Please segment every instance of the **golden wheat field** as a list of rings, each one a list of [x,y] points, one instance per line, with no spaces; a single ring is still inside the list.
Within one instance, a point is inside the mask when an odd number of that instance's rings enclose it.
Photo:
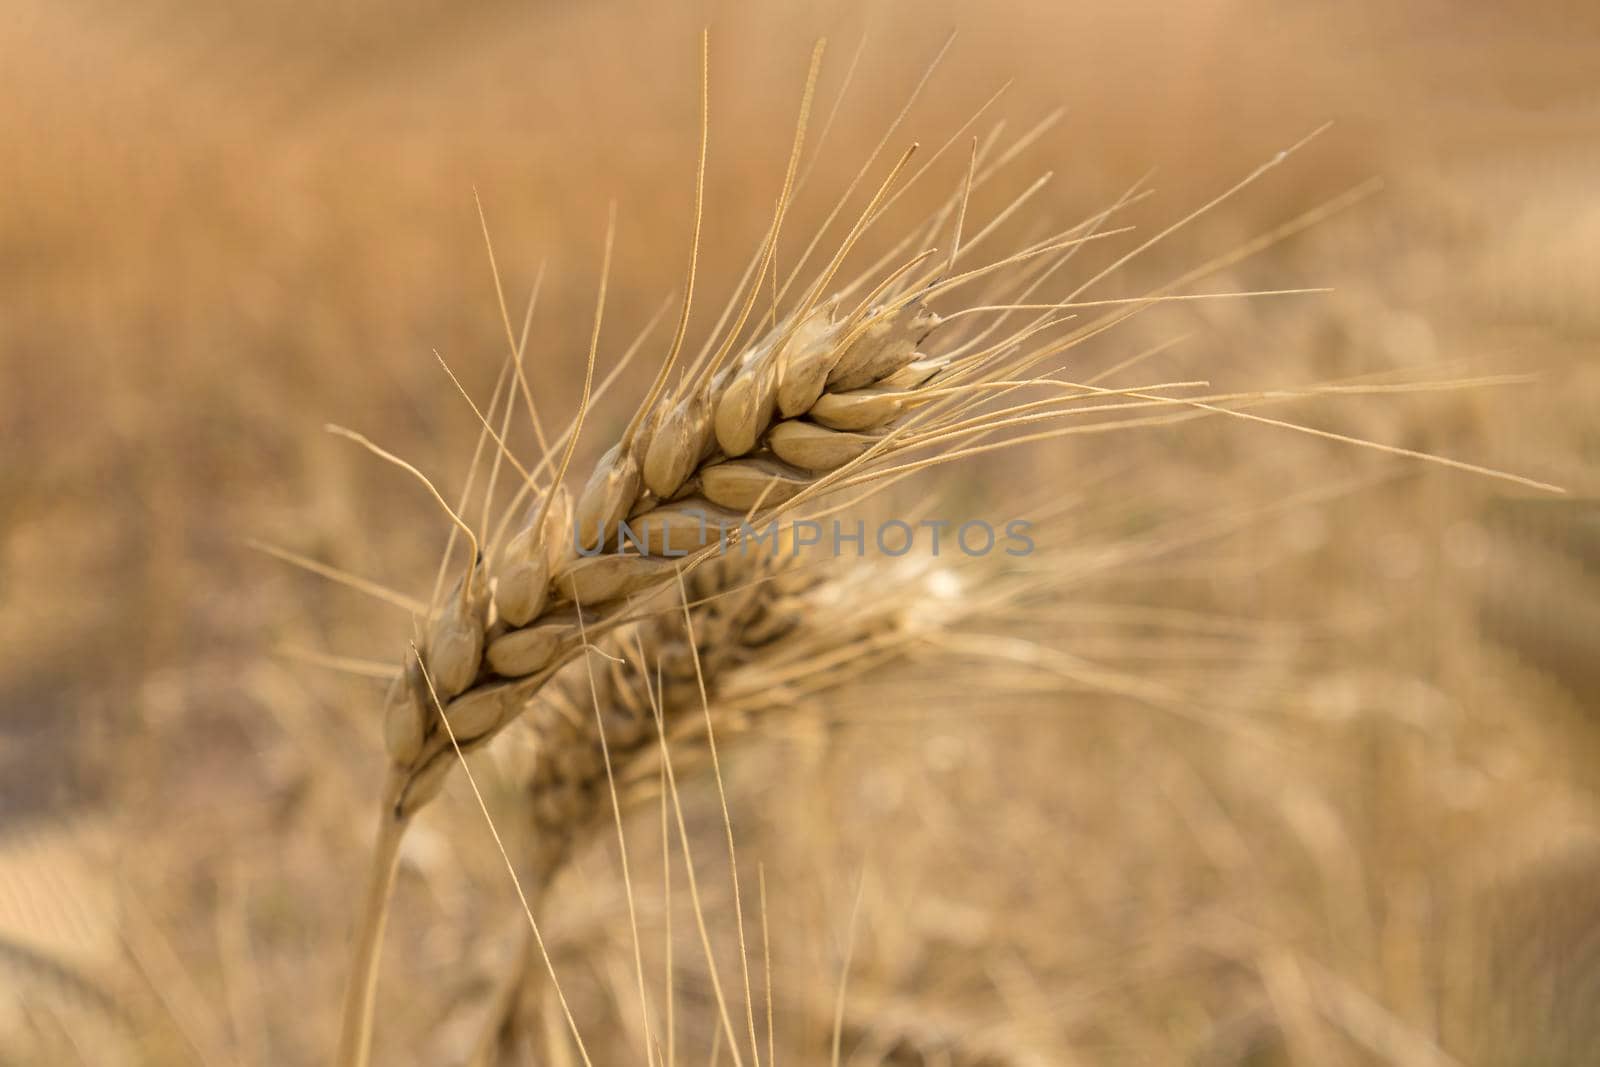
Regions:
[[[1600,1061],[1600,9],[1585,3],[1400,2],[559,3],[9,0],[0,25],[0,1065],[894,1065],[1584,1065]],[[687,504],[783,523],[774,553],[630,551],[620,521],[675,538]],[[967,551],[954,532],[1016,523],[1032,551]],[[807,521],[863,523],[865,551],[832,537],[789,559]],[[889,525],[916,535],[902,554],[880,540]]]

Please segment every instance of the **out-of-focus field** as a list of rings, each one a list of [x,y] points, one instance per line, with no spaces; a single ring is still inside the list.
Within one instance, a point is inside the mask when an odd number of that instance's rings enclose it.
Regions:
[[[404,649],[406,619],[248,550],[255,536],[414,592],[426,587],[446,530],[418,487],[321,430],[330,421],[361,429],[458,490],[477,425],[432,358],[436,348],[480,398],[490,390],[505,344],[472,196],[481,194],[513,307],[548,262],[531,355],[552,411],[576,398],[609,199],[621,220],[602,362],[680,288],[691,220],[700,26],[712,26],[712,132],[699,337],[761,234],[777,193],[812,39],[830,35],[818,113],[826,115],[859,41],[861,62],[780,257],[842,190],[952,27],[961,33],[898,137],[936,146],[1008,79],[994,113],[1016,134],[1062,104],[1067,115],[973,211],[991,213],[1046,168],[1051,218],[1091,214],[1152,166],[1155,194],[1129,216],[1154,233],[1330,118],[1335,126],[1265,179],[1142,258],[1103,295],[1133,294],[1378,176],[1384,189],[1198,289],[1332,286],[1328,295],[1164,307],[1096,344],[1095,369],[1164,337],[1189,335],[1130,382],[1204,378],[1223,391],[1383,376],[1411,381],[1526,374],[1523,384],[1280,404],[1270,414],[1565,485],[1565,498],[1257,426],[1215,420],[1052,444],[1003,462],[935,471],[923,491],[1000,502],[1012,482],[1085,497],[1052,536],[1082,538],[1086,553],[1155,530],[1233,529],[1149,562],[1087,575],[1043,635],[1095,667],[1072,682],[1018,684],[1015,670],[901,677],[851,695],[833,731],[807,719],[724,756],[745,889],[765,870],[781,1060],[824,1063],[847,925],[862,887],[845,1013],[846,1063],[1593,1064],[1600,1053],[1600,388],[1600,18],[1592,4],[1051,3],[766,5],[345,3],[337,5],[13,0],[0,16],[0,1063],[307,1065],[327,1059],[380,758],[377,687],[279,653],[285,645],[390,662]],[[380,995],[379,1064],[461,1062],[522,919],[481,817],[457,782],[406,853]],[[547,909],[552,948],[599,1064],[636,1061],[631,949],[610,837],[565,878]],[[708,1061],[716,1017],[680,876],[671,910],[681,1062]],[[653,989],[668,921],[653,812],[629,828]],[[733,931],[715,793],[693,793],[709,922],[726,950]],[[959,162],[931,175],[922,203],[960,182]],[[597,415],[599,441],[626,413],[615,403]]]

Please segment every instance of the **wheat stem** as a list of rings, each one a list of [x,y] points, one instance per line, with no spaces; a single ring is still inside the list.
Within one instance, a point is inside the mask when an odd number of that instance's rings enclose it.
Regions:
[[[396,806],[406,777],[397,769],[391,769],[381,793],[377,830],[367,882],[358,919],[353,960],[343,1003],[340,1038],[335,1061],[336,1067],[368,1067],[370,1055],[379,961],[402,839],[411,817]]]

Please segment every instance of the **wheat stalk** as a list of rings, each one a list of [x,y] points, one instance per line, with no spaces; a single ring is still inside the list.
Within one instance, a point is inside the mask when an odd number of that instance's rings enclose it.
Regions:
[[[1165,395],[1206,384],[1185,382],[1116,390],[1062,380],[1043,364],[1161,301],[1267,294],[1177,294],[1172,291],[1239,256],[1223,256],[1138,299],[1084,301],[1084,290],[1285,159],[1283,152],[1215,199],[1148,239],[1054,303],[1035,303],[1035,292],[1085,244],[1123,231],[1103,228],[1110,214],[1138,198],[1135,189],[1097,215],[984,264],[966,262],[1040,185],[1036,183],[963,241],[971,196],[1009,157],[974,139],[963,181],[922,228],[853,280],[838,277],[848,256],[906,186],[915,143],[902,152],[826,263],[780,316],[778,306],[800,271],[779,287],[774,260],[795,182],[821,51],[819,44],[808,76],[793,147],[772,225],[706,345],[685,365],[683,354],[698,251],[704,177],[705,115],[688,288],[671,348],[624,428],[573,494],[567,478],[590,405],[614,230],[610,225],[582,398],[570,426],[531,468],[517,461],[492,423],[497,404],[478,414],[501,459],[515,466],[523,481],[492,530],[487,520],[493,487],[485,495],[485,529],[476,532],[433,491],[469,544],[469,562],[441,606],[433,610],[386,699],[383,735],[391,766],[381,798],[378,840],[344,1012],[339,1064],[364,1067],[368,1054],[378,947],[399,843],[408,822],[440,791],[459,753],[483,746],[533,707],[546,763],[589,789],[599,781],[593,741],[604,740],[630,755],[649,733],[626,677],[611,677],[600,735],[589,737],[560,709],[573,703],[551,684],[582,650],[599,641],[636,671],[646,663],[662,662],[668,685],[684,687],[680,650],[659,626],[638,626],[654,595],[680,579],[714,588],[730,569],[716,558],[748,547],[756,532],[828,513],[839,490],[872,492],[925,467],[1034,440],[1215,413],[1297,430],[1305,428],[1232,409],[1272,397]],[[784,589],[781,573],[751,582],[750,620],[716,615],[719,639],[698,650],[715,676]],[[536,820],[552,850],[539,877],[549,877],[589,802],[568,790],[541,788]],[[991,441],[1000,431],[1129,409],[1165,409],[1162,415],[1044,429]],[[518,345],[513,344],[515,380],[539,428]],[[774,307],[763,317],[754,308],[770,275]],[[1253,252],[1295,231],[1292,224],[1245,248]],[[943,256],[928,241],[947,227],[952,238]],[[1004,324],[1022,309],[1041,313],[1019,327]],[[1087,322],[1075,323],[1075,308],[1099,309]],[[725,533],[708,543],[708,521]],[[1006,400],[1024,389],[1036,399]]]
[[[510,537],[494,540],[482,562],[476,552],[392,686],[385,705],[384,740],[392,763],[382,796],[378,841],[346,1004],[340,1063],[360,1067],[367,1059],[378,944],[399,841],[412,817],[438,793],[454,764],[453,742],[465,751],[484,745],[519,715],[586,643],[634,620],[640,601],[681,571],[692,575],[722,547],[704,542],[706,516],[733,528],[732,538],[794,516],[838,486],[871,484],[894,458],[934,446],[943,457],[962,452],[961,440],[994,432],[1012,419],[1059,415],[1108,391],[1028,375],[1061,346],[1024,347],[1061,319],[1052,317],[955,356],[925,351],[941,319],[926,303],[969,282],[1039,257],[1064,256],[1096,235],[1092,220],[1075,228],[1080,235],[1056,238],[962,275],[915,268],[929,257],[923,252],[889,275],[855,308],[842,314],[843,300],[817,297],[905,167],[907,153],[886,180],[834,260],[798,306],[756,340],[734,351],[759,288],[752,284],[720,350],[705,352],[671,389],[664,368],[623,435],[600,459],[582,490],[570,499],[562,484],[577,436],[576,424],[551,484]],[[1049,389],[1050,398],[970,417],[984,398],[1036,385]],[[434,700],[450,726],[441,730]]]

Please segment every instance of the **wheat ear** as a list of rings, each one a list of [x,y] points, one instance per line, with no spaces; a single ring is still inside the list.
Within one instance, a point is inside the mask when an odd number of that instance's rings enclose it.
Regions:
[[[1016,418],[1068,414],[1076,403],[1110,392],[1045,378],[997,378],[999,370],[1026,369],[1029,361],[1016,353],[1057,321],[1033,325],[956,356],[925,349],[942,319],[925,302],[1034,259],[1067,255],[1083,242],[1109,236],[1085,223],[995,262],[950,276],[947,271],[978,242],[963,244],[936,272],[918,269],[929,256],[921,253],[870,290],[872,297],[841,314],[842,300],[819,298],[906,168],[909,149],[886,178],[830,263],[794,309],[764,333],[736,350],[763,268],[717,354],[689,369],[675,388],[651,387],[651,410],[630,421],[628,434],[603,455],[581,491],[570,499],[560,483],[577,443],[577,426],[569,432],[556,479],[512,536],[473,560],[429,629],[419,656],[409,656],[386,701],[384,736],[392,767],[381,846],[438,793],[453,766],[452,740],[438,725],[421,680],[431,678],[456,742],[465,751],[484,745],[517,717],[584,644],[632,621],[639,598],[705,563],[719,546],[704,544],[704,519],[757,527],[795,514],[841,486],[859,486],[898,472],[886,461],[940,440],[937,431],[955,428],[955,436],[987,434]],[[383,926],[369,915],[363,919],[341,1043],[341,1067],[365,1067],[376,946],[366,934]],[[1034,385],[1046,387],[1056,400],[991,411],[981,426],[958,422],[980,398]],[[956,442],[925,463],[987,449]],[[368,912],[385,896],[388,882],[375,876]],[[638,540],[633,551],[620,551],[624,522]]]
[[[430,616],[420,653],[409,656],[386,701],[383,732],[391,769],[382,799],[385,813],[341,1041],[341,1067],[365,1067],[376,948],[398,838],[409,820],[439,792],[455,761],[453,750],[481,747],[522,715],[581,649],[638,621],[642,605],[681,573],[692,578],[727,545],[705,543],[707,519],[733,527],[735,544],[758,528],[825,506],[829,492],[848,488],[874,489],[922,467],[1071,431],[1043,430],[1004,441],[980,442],[1002,430],[1104,409],[1107,396],[1130,396],[1136,404],[1238,416],[1209,397],[1167,397],[1158,386],[1118,391],[1063,381],[1037,367],[1164,298],[1171,287],[1052,337],[1085,285],[1057,304],[1027,302],[1034,288],[1084,244],[1122,232],[1100,228],[1111,209],[990,262],[971,266],[973,255],[1033,190],[996,214],[970,240],[962,240],[971,195],[1003,159],[980,170],[985,147],[975,144],[961,187],[933,217],[930,230],[953,218],[956,230],[943,257],[929,246],[883,262],[853,281],[838,278],[845,260],[906,185],[913,143],[890,168],[828,261],[783,315],[751,316],[774,263],[778,239],[792,194],[821,50],[808,75],[794,146],[769,232],[711,339],[697,357],[680,367],[692,284],[667,358],[625,427],[575,494],[564,488],[589,406],[601,315],[597,309],[582,400],[572,427],[554,443],[562,458],[518,469],[537,501],[507,537],[490,536],[480,554],[472,531],[451,511],[474,551],[444,609]],[[979,328],[980,312],[1044,311],[1021,329]],[[1043,398],[996,407],[1001,399],[1025,387],[1045,390]],[[1169,234],[1174,225],[1115,262],[1113,270]],[[1000,295],[967,296],[978,282],[1001,285]],[[450,730],[430,711],[435,692]],[[510,451],[480,413],[502,456]]]

